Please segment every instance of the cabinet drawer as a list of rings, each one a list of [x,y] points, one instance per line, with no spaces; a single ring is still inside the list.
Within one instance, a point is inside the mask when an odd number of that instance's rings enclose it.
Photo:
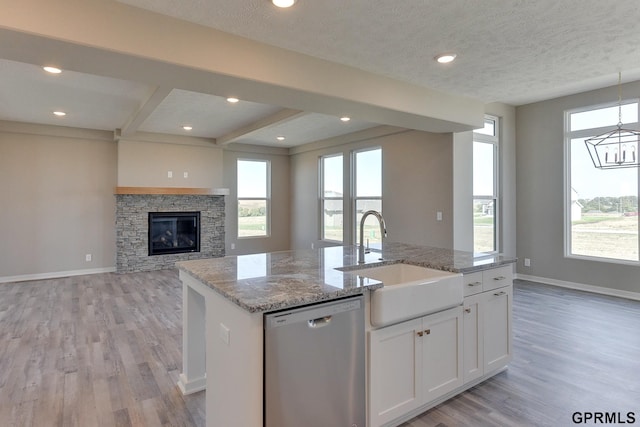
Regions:
[[[483,271],[483,291],[486,291],[510,285],[513,283],[513,266],[511,265],[501,267],[497,268]]]
[[[483,272],[475,272],[477,273],[466,274],[463,276],[464,286],[464,297],[479,293],[483,291]]]

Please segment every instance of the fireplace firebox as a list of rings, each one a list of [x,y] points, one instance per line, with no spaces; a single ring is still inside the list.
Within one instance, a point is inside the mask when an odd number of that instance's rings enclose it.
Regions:
[[[179,253],[196,252],[200,252],[200,212],[149,212],[149,255],[175,254]]]

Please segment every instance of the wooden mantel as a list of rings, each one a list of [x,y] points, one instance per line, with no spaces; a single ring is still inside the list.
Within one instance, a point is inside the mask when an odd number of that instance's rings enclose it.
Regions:
[[[223,188],[193,188],[171,187],[115,187],[115,195],[185,195],[229,195],[229,189]]]

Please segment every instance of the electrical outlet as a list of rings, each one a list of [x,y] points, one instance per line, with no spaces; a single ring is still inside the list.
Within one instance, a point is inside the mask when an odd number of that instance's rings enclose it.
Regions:
[[[442,211],[437,211],[437,213],[436,217],[437,221],[442,221],[443,219],[443,215]]]
[[[531,260],[528,258],[524,258],[524,266],[527,267],[531,267]]]
[[[167,177],[170,178],[174,177],[173,176],[173,172],[172,171],[168,171],[167,173]]]
[[[311,244],[311,249],[315,249],[315,246],[313,242]]]
[[[231,243],[230,246],[231,250],[234,250],[235,248],[235,243]]]
[[[188,178],[188,172],[185,171],[183,174],[184,178]]]
[[[92,254],[86,254],[85,257],[85,261],[87,262],[91,262],[92,260]]]

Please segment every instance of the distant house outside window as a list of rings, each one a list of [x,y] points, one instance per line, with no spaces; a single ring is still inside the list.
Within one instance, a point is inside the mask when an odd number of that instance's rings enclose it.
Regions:
[[[489,253],[498,252],[499,208],[498,162],[499,136],[498,117],[486,116],[484,127],[473,132],[473,247],[475,253]]]
[[[619,119],[619,103],[614,103],[565,111],[565,256],[569,257],[609,262],[637,264],[640,260],[639,251],[638,181],[639,177],[638,168],[612,169],[596,169],[585,145],[585,139],[617,129]],[[638,99],[623,101],[621,120],[625,128],[638,129],[640,124]]]
[[[342,154],[336,154],[321,157],[320,162],[320,175],[321,189],[320,193],[321,207],[321,239],[330,241],[343,242],[344,238],[344,180],[343,169],[344,163]]]
[[[270,194],[270,162],[262,160],[237,160],[237,184],[238,206],[238,238],[257,237],[264,237],[269,236]]]

